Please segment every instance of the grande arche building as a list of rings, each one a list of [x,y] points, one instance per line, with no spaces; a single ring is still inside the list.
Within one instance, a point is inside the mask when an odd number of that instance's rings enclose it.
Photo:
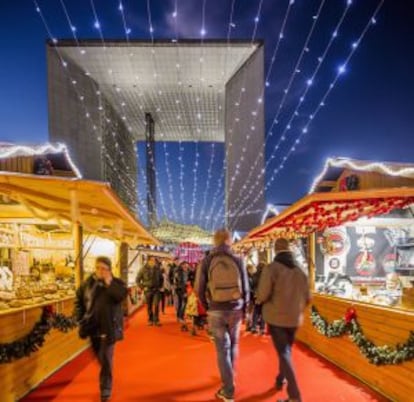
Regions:
[[[153,150],[155,141],[199,141],[224,143],[227,169],[225,179],[225,213],[236,210],[239,192],[249,175],[260,183],[245,204],[250,204],[264,186],[263,170],[264,133],[264,46],[262,41],[212,40],[146,41],[110,41],[86,40],[82,41],[61,40],[47,43],[49,121],[50,141],[65,142],[76,164],[87,179],[108,181],[130,208],[137,212],[137,154],[135,145],[137,141],[147,141],[147,199],[149,224],[156,223],[156,200]],[[253,208],[238,219],[235,230],[248,230],[260,223],[260,217],[265,205],[264,193],[254,204]],[[229,192],[230,185],[235,191]]]

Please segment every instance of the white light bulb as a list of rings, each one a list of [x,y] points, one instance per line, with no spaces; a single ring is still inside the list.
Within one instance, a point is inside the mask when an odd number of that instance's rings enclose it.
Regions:
[[[96,29],[100,29],[101,25],[100,25],[99,21],[95,21],[94,26]]]
[[[313,80],[312,79],[308,79],[307,81],[307,85],[310,86],[313,84]]]

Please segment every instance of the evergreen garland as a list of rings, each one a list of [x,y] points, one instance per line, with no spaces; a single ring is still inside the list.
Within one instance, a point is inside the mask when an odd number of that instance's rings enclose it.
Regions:
[[[352,309],[348,310],[344,318],[328,323],[328,321],[320,315],[316,307],[312,305],[311,310],[311,319],[312,325],[316,328],[318,332],[325,336],[330,338],[335,337],[339,337],[347,334],[350,338],[358,347],[361,353],[367,358],[370,363],[377,365],[385,365],[400,364],[407,361],[414,360],[414,331],[411,331],[407,340],[404,344],[398,344],[394,347],[388,345],[378,346],[366,338],[361,327],[356,318],[356,312]]]
[[[45,341],[45,337],[51,330],[53,328],[65,333],[71,330],[77,326],[77,323],[74,317],[68,317],[62,314],[58,314],[54,312],[51,306],[46,306],[42,309],[42,313],[40,318],[34,325],[31,331],[26,335],[16,341],[5,343],[0,343],[0,364],[9,363],[14,360],[17,360],[29,356],[41,348]]]

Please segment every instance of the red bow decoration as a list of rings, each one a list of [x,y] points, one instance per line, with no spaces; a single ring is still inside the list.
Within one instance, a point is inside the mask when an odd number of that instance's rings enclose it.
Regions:
[[[345,318],[344,316],[345,322],[346,324],[350,324],[353,319],[354,321],[357,317],[357,314],[355,309],[351,307],[352,308],[348,308],[345,314]]]

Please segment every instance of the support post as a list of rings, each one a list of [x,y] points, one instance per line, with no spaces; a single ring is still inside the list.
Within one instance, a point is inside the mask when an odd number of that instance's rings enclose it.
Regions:
[[[310,290],[313,292],[315,288],[315,269],[316,271],[315,262],[315,253],[316,241],[316,237],[315,233],[311,233],[308,237],[308,256],[309,278],[309,282]]]
[[[146,164],[147,186],[147,195],[148,217],[148,222],[151,228],[153,226],[157,223],[156,200],[156,170],[155,161],[155,138],[154,121],[150,113],[146,113],[145,116],[146,130],[145,134],[146,140]]]
[[[75,285],[78,289],[83,280],[83,273],[84,275],[83,266],[83,228],[81,224],[77,222],[73,224],[73,236],[74,240],[75,258]]]

